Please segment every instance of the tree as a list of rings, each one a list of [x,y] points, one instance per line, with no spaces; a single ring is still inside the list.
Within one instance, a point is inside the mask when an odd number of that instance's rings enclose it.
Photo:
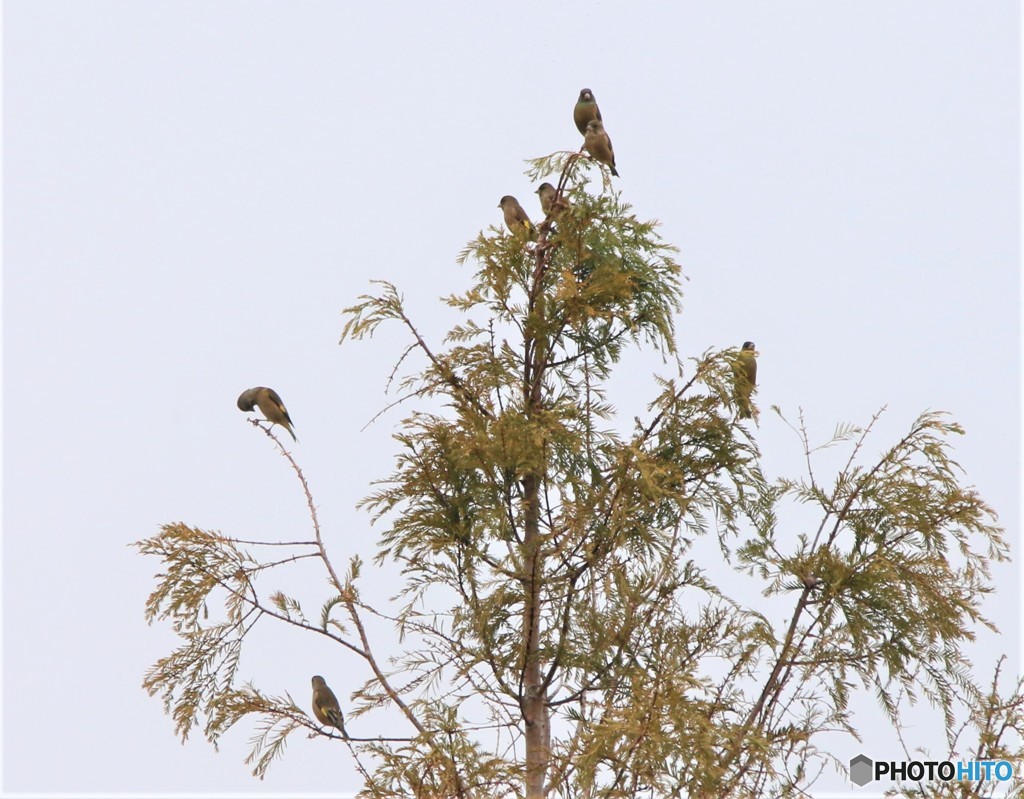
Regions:
[[[873,688],[894,726],[907,704],[923,694],[940,708],[948,731],[956,729],[959,705],[981,697],[963,648],[987,622],[979,604],[992,589],[989,566],[1008,555],[994,512],[967,486],[949,452],[949,438],[963,431],[940,413],[924,413],[897,443],[869,457],[871,427],[840,426],[829,445],[847,444],[850,459],[829,484],[813,468],[816,449],[802,423],[796,425],[809,469],[802,479],[764,480],[751,422],[738,415],[737,349],[710,349],[686,362],[677,357],[673,326],[681,298],[680,269],[652,222],[640,222],[607,183],[591,194],[585,155],[560,153],[533,162],[532,178],[558,175],[558,198],[535,239],[490,229],[469,244],[459,260],[478,266],[472,287],[446,301],[464,316],[439,346],[421,337],[396,287],[385,282],[350,308],[341,341],[369,338],[381,323],[398,322],[412,340],[399,365],[418,355],[421,364],[399,381],[403,402],[418,404],[402,422],[395,468],[363,501],[381,531],[378,560],[399,564],[405,581],[397,606],[381,610],[361,601],[362,562],[354,557],[340,576],[325,546],[305,477],[286,451],[309,501],[313,538],[287,545],[288,556],[265,562],[249,552],[259,544],[177,523],[136,544],[165,568],[147,604],[147,618],[171,621],[184,643],[147,672],[145,689],[160,696],[183,738],[205,718],[204,734],[212,742],[251,713],[261,724],[250,758],[261,777],[293,731],[302,728],[340,739],[358,763],[367,796],[636,796],[796,796],[833,760],[815,744],[825,729],[856,735],[848,699],[858,685]],[[272,696],[238,681],[238,660],[246,635],[263,618],[328,637],[365,668],[365,681],[343,699],[349,734],[320,727],[290,695]],[[607,400],[607,385],[627,345],[655,348],[673,368],[628,427]],[[317,620],[306,619],[300,600],[268,589],[275,565],[304,556],[320,559],[332,586]],[[789,611],[783,625],[731,589],[742,578]],[[360,715],[395,711],[393,739],[358,738]],[[779,520],[788,502],[815,509],[817,527],[798,536]],[[369,640],[367,618],[389,619],[396,638],[387,644]],[[223,599],[224,620],[212,622],[205,615],[214,598]],[[1011,713],[996,701],[989,727]]]

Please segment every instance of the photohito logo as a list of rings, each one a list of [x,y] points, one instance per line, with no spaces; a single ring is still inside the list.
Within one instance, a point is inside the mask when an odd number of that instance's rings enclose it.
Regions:
[[[939,781],[943,782],[962,781],[972,782],[995,781],[1007,781],[1013,777],[1013,766],[1006,760],[939,761],[873,761],[864,754],[860,754],[850,760],[849,770],[851,782],[861,787],[872,781],[886,779],[893,781]]]

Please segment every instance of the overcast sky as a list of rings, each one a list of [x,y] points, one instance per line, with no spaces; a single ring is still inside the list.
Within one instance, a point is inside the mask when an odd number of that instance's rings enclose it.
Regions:
[[[3,380],[3,789],[8,792],[336,792],[360,786],[338,743],[296,735],[263,783],[243,764],[251,726],[228,733],[218,754],[197,734],[182,747],[161,707],[139,687],[147,667],[176,644],[167,626],[146,627],[142,608],[160,565],[127,546],[175,520],[245,538],[289,538],[309,532],[304,499],[287,465],[234,406],[239,391],[258,384],[276,387],[290,409],[300,441],[294,448],[319,503],[326,541],[340,564],[353,552],[370,559],[378,531],[354,505],[392,465],[395,425],[410,407],[364,426],[388,401],[384,382],[406,342],[397,328],[340,348],[341,312],[377,278],[397,283],[423,333],[434,343],[456,318],[437,298],[468,286],[473,271],[455,263],[463,244],[502,219],[498,198],[511,193],[539,217],[523,160],[580,145],[570,112],[581,87],[593,89],[615,146],[622,195],[642,218],[658,218],[689,279],[676,332],[683,357],[753,338],[759,350],[760,443],[768,476],[800,476],[799,441],[766,407],[777,403],[791,419],[803,408],[813,435],[824,441],[840,422],[863,423],[887,404],[869,454],[895,443],[923,409],[946,409],[967,428],[954,454],[1019,542],[1019,23],[1016,3],[946,1],[490,3],[8,1],[3,4]],[[323,673],[343,701],[361,674],[350,656],[293,634],[268,632],[255,640],[240,673],[273,695],[289,692],[306,707],[311,673]],[[986,607],[1005,630],[977,647],[983,672],[1002,650],[1018,655],[1018,568],[1000,569],[1001,594]],[[614,396],[626,430],[654,392],[643,375],[666,370],[655,357],[628,354]],[[289,587],[315,610],[329,593],[317,575]],[[852,740],[835,751],[843,761],[858,752]]]

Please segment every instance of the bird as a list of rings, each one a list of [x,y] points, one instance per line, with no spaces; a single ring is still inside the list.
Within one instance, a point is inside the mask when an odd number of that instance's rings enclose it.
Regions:
[[[542,209],[545,215],[559,214],[564,211],[569,207],[568,201],[563,197],[558,197],[558,192],[553,185],[545,181],[536,191],[539,197]]]
[[[611,141],[600,119],[593,119],[587,124],[584,147],[591,156],[598,161],[610,167],[612,175],[619,176],[615,166],[615,156]]]
[[[755,344],[749,340],[743,343],[739,354],[738,361],[734,367],[734,372],[736,383],[737,404],[739,408],[739,417],[744,418],[752,418],[750,399],[751,395],[756,387],[757,367]]]
[[[534,226],[524,210],[516,198],[510,195],[506,195],[501,198],[498,207],[503,210],[504,218],[506,225],[514,235],[524,229],[532,239],[535,234]]]
[[[246,412],[250,412],[257,406],[267,420],[274,424],[278,424],[284,427],[297,443],[297,438],[293,430],[293,423],[286,408],[277,392],[270,388],[260,386],[248,389],[239,396],[237,403],[239,409]]]
[[[593,94],[589,88],[585,88],[580,91],[579,97],[573,111],[573,116],[575,124],[581,134],[586,135],[588,123],[592,120],[602,121],[602,117],[600,111]]]
[[[318,721],[327,726],[333,726],[347,736],[344,726],[344,717],[337,699],[330,687],[328,687],[323,677],[318,675],[312,677],[312,706],[314,714]]]

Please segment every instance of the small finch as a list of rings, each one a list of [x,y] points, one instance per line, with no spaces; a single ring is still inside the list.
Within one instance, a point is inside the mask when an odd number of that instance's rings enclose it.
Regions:
[[[533,225],[526,213],[516,198],[510,195],[506,195],[501,198],[498,207],[503,210],[504,220],[509,230],[514,234],[519,232],[525,230],[532,239],[535,235],[535,230]]]
[[[543,212],[549,216],[553,214],[556,215],[561,213],[568,209],[569,205],[567,200],[563,197],[557,197],[558,193],[556,189],[552,184],[545,182],[534,192],[538,194]]]
[[[334,693],[327,685],[323,677],[319,676],[312,676],[312,683],[313,690],[312,699],[312,706],[315,717],[324,725],[336,727],[340,731],[347,736],[344,726],[344,718],[337,699]]]
[[[585,88],[580,91],[580,94],[573,111],[573,116],[575,124],[581,134],[586,135],[588,123],[592,120],[602,121],[600,110],[590,89]]]
[[[269,422],[283,426],[296,442],[297,440],[292,428],[293,424],[287,410],[280,397],[273,389],[265,387],[255,387],[245,390],[239,397],[237,403],[239,409],[246,412],[252,411],[257,406]]]
[[[597,118],[588,123],[585,136],[584,147],[591,156],[598,161],[610,167],[612,175],[619,176],[615,166],[615,156],[611,141],[603,126],[602,122]]]
[[[750,399],[752,394],[756,387],[757,367],[755,344],[751,340],[743,343],[734,373],[736,382],[736,395],[740,418],[752,418]]]

